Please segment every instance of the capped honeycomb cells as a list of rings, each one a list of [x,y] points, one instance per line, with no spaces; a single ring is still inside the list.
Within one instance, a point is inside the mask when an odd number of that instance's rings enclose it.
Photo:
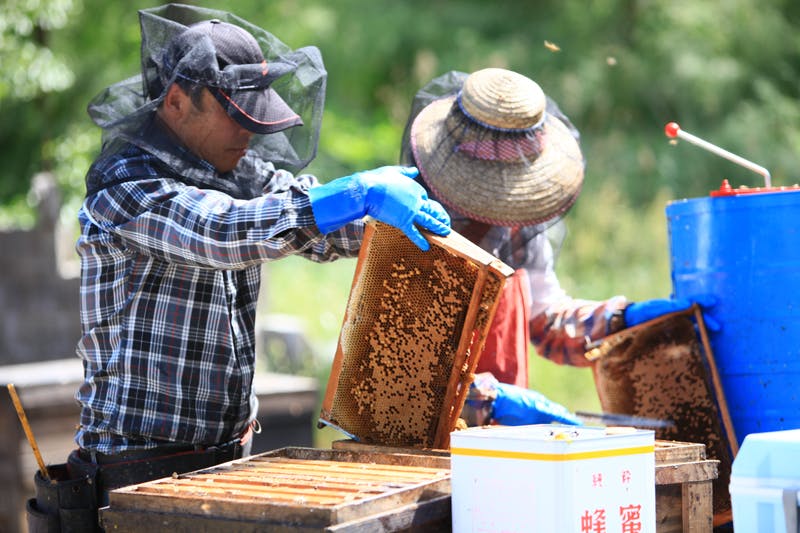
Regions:
[[[446,237],[429,237],[432,249],[423,253],[397,229],[373,221],[368,227],[352,286],[326,396],[320,419],[341,428],[364,442],[387,445],[432,448],[446,447],[462,406],[465,389],[469,384],[504,283],[513,270],[456,233]]]

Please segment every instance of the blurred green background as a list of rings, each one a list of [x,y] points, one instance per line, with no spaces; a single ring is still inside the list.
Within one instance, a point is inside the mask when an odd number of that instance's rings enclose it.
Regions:
[[[723,2],[628,0],[494,0],[409,0],[401,2],[385,0],[240,0],[229,2],[200,1],[193,4],[230,11],[270,31],[293,48],[314,44],[320,48],[330,77],[318,157],[308,169],[325,181],[359,169],[397,162],[402,132],[414,93],[429,80],[450,70],[470,71],[491,66],[513,69],[535,79],[580,129],[588,170],[583,194],[566,218],[569,231],[556,266],[561,282],[574,297],[601,299],[619,293],[636,300],[670,295],[669,249],[664,208],[672,200],[706,195],[726,178],[734,185],[760,186],[761,177],[687,143],[670,144],[663,131],[665,123],[676,120],[687,131],[769,168],[774,185],[793,185],[797,180],[795,166],[800,139],[798,95],[800,76],[800,3],[792,0],[730,0]],[[27,195],[31,177],[42,169],[55,172],[65,196],[62,221],[72,225],[82,192],[84,174],[99,147],[99,132],[84,113],[88,100],[104,87],[138,72],[139,48],[137,9],[159,5],[155,2],[91,0],[4,0],[0,14],[0,227],[31,227],[36,216]],[[313,344],[319,360],[300,371],[320,377],[324,389],[328,361],[332,359],[355,264],[354,259],[321,266],[293,258],[264,266],[267,277],[262,311],[296,316]],[[589,371],[552,365],[532,354],[531,385],[575,410],[599,410]]]

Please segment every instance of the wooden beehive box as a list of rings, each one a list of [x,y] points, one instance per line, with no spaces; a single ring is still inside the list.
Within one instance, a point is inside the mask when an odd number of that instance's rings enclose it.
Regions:
[[[428,235],[431,250],[422,252],[396,228],[372,221],[367,226],[320,415],[320,422],[340,429],[362,442],[387,446],[448,449],[450,431],[454,430],[504,286],[513,269],[454,231],[446,237]]]
[[[450,461],[448,452],[371,446],[350,441],[336,441],[332,450],[301,448],[284,448],[199,471],[114,490],[110,496],[110,505],[100,511],[104,529],[121,533],[146,531],[153,533],[160,531],[181,532],[273,531],[278,532],[449,531],[451,516]],[[713,482],[717,476],[719,461],[706,459],[705,445],[668,441],[655,441],[656,528],[659,533],[710,533],[713,529],[712,500]]]
[[[702,444],[657,440],[655,445],[656,481],[656,529],[658,533],[711,533],[714,527],[713,496],[713,485],[718,476],[719,460],[706,459],[706,447]]]
[[[450,526],[450,463],[448,457],[304,448],[283,448],[197,471],[117,489],[111,492],[109,506],[100,511],[104,530],[122,533],[148,531],[193,532],[254,531],[295,532],[400,531],[419,527],[422,531]]]

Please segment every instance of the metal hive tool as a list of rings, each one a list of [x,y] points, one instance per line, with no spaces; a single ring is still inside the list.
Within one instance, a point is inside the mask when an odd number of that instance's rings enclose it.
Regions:
[[[371,220],[367,227],[320,416],[320,422],[340,428],[360,442],[394,446],[445,449],[449,446],[449,434],[455,427],[506,279],[514,270],[455,232],[446,237],[427,236],[432,248],[423,253],[397,229]]]

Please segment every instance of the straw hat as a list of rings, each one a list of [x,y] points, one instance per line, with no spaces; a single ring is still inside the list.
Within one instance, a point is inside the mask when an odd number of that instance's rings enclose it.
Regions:
[[[547,99],[538,84],[521,74],[499,68],[489,68],[472,73],[466,79],[462,89],[457,95],[436,100],[424,108],[414,120],[409,137],[415,161],[424,180],[437,199],[464,216],[494,225],[519,226],[542,223],[565,213],[577,199],[583,182],[584,160],[578,143],[568,127],[554,115],[546,112]]]

